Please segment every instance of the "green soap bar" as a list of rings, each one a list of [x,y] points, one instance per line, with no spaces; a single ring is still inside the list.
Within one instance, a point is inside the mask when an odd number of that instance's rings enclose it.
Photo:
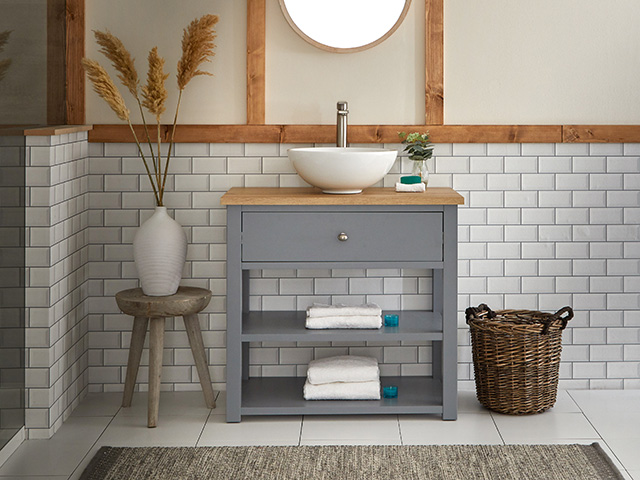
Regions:
[[[403,184],[417,184],[421,182],[421,177],[416,175],[417,176],[404,176],[400,178],[400,182]]]

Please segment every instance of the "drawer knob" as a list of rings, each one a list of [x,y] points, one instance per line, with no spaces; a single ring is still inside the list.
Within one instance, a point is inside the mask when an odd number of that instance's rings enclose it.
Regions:
[[[344,242],[348,240],[348,235],[346,233],[342,232],[337,237],[339,241]]]

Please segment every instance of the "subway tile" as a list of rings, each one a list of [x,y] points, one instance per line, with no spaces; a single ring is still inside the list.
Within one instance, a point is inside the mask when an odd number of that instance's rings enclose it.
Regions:
[[[623,151],[623,144],[617,143],[589,143],[590,151],[590,155],[622,155]]]
[[[504,159],[504,173],[536,173],[538,166],[538,161],[537,157],[533,156],[526,157],[524,156],[506,156]]]
[[[585,155],[589,155],[589,148],[588,144],[584,143],[555,143],[555,149],[556,155],[563,156]]]
[[[472,156],[470,159],[470,173],[503,173],[503,158],[495,156],[477,157]]]
[[[487,179],[487,190],[519,190],[521,187],[521,175],[512,173],[498,174],[490,173],[486,175]]]
[[[541,190],[553,190],[555,186],[556,179],[556,175],[552,174],[545,174],[523,173],[521,176],[521,188],[524,190],[532,190],[536,191]]]
[[[505,203],[505,207],[533,207],[537,206],[537,196],[535,192],[529,191],[504,191]]]
[[[522,143],[521,146],[521,154],[524,156],[532,155],[539,156],[551,156],[555,155],[555,145],[547,143]]]
[[[623,186],[623,175],[619,173],[607,173],[603,174],[590,174],[589,177],[588,188],[586,185],[578,187],[578,188],[586,190],[586,189],[597,190],[621,190]]]
[[[516,156],[520,155],[520,144],[514,143],[487,143],[487,155],[504,156]]]
[[[487,154],[487,144],[457,143],[453,143],[453,155],[456,156],[471,156],[469,155],[483,156]]]
[[[540,157],[538,160],[538,171],[541,173],[566,173],[571,171],[571,158],[567,157],[557,157]]]

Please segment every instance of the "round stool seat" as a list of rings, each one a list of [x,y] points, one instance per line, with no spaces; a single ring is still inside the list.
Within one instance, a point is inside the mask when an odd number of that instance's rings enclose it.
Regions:
[[[185,316],[197,314],[205,308],[209,304],[212,294],[211,290],[194,287],[184,287],[180,286],[175,294],[167,296],[148,296],[143,293],[141,288],[137,288],[120,291],[116,295],[116,301],[118,306],[123,313],[136,317],[162,317]]]

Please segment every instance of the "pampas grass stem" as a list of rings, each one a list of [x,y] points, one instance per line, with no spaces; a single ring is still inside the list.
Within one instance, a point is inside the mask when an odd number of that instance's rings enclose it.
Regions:
[[[96,62],[83,58],[83,65],[98,95],[103,98],[121,120],[126,121],[131,131],[151,184],[157,205],[162,207],[169,166],[172,154],[179,111],[184,87],[196,76],[213,74],[198,69],[201,64],[210,60],[213,55],[215,34],[213,28],[218,21],[218,15],[205,15],[194,20],[184,29],[182,41],[182,55],[177,67],[178,98],[169,143],[168,153],[163,168],[161,146],[162,141],[160,117],[165,110],[165,102],[168,96],[164,84],[168,76],[163,72],[164,60],[158,54],[156,46],[151,50],[148,57],[149,66],[146,85],[142,87],[142,101],[138,92],[139,82],[133,59],[120,40],[108,32],[94,31],[96,41],[101,48],[100,52],[106,56],[118,72],[118,78],[137,101],[152,159],[153,174],[149,166],[130,118],[130,114],[119,91],[105,70]],[[143,107],[156,117],[157,156],[154,152],[153,143],[144,114]],[[0,51],[6,40],[10,32],[2,32],[0,36]]]
[[[109,60],[118,73],[118,77],[123,85],[127,88],[138,104],[139,109],[144,127],[146,138],[150,149],[155,172],[160,161],[160,157],[157,160],[154,154],[150,135],[143,111],[138,91],[139,85],[139,80],[137,71],[135,67],[134,59],[119,38],[107,31],[105,32],[94,30],[94,35],[97,44],[101,47],[99,51]]]

